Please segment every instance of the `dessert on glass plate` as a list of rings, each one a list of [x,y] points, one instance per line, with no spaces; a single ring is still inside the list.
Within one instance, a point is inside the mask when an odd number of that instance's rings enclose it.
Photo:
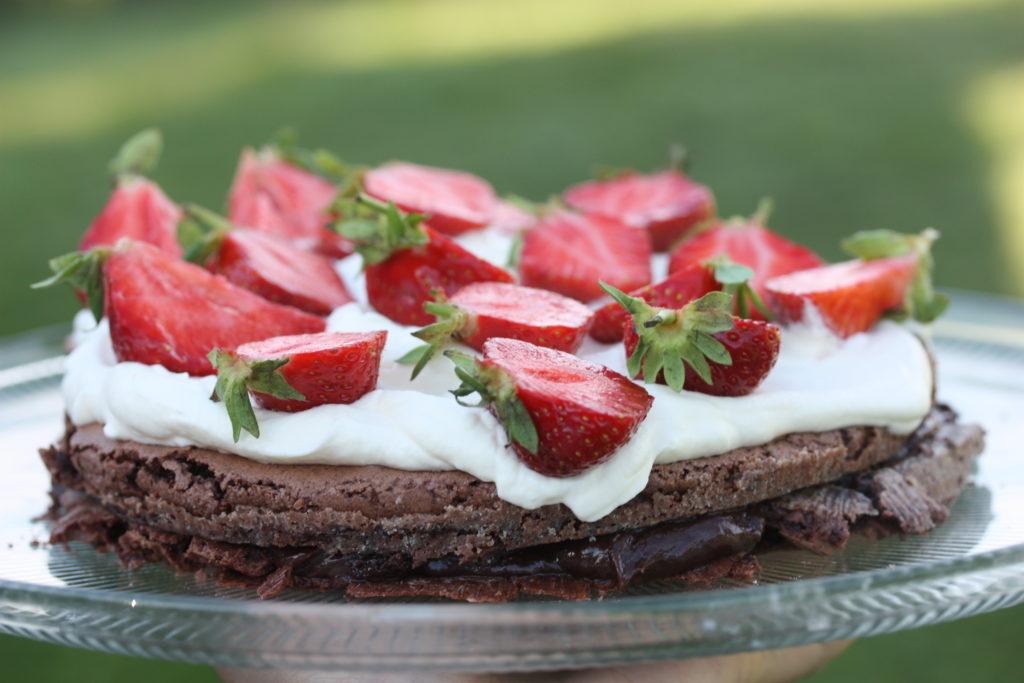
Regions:
[[[822,554],[843,547],[852,533],[925,534],[944,521],[983,445],[983,432],[937,401],[928,327],[947,303],[932,287],[930,248],[937,232],[863,231],[842,242],[852,260],[831,264],[768,227],[764,208],[749,218],[719,219],[710,190],[674,168],[649,174],[630,171],[576,185],[545,206],[499,197],[488,182],[471,174],[396,161],[373,168],[347,166],[323,150],[303,150],[287,140],[243,152],[228,198],[227,216],[172,200],[146,175],[160,154],[160,134],[147,130],[128,141],[113,163],[114,191],[74,252],[51,261],[54,276],[41,285],[69,282],[85,305],[75,322],[63,385],[67,432],[41,454],[52,478],[52,541],[82,540],[116,553],[129,569],[153,561],[255,587],[263,598],[290,588],[341,591],[353,598],[426,596],[472,601],[507,601],[522,596],[594,599],[639,582],[669,578],[704,587],[723,579],[757,580],[759,551],[787,543]]]

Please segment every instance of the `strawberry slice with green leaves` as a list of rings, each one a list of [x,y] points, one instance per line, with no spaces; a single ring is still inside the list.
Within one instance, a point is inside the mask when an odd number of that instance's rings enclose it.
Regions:
[[[424,310],[424,304],[433,300],[435,290],[451,296],[464,286],[477,282],[513,282],[511,273],[474,255],[450,238],[422,224],[423,215],[404,213],[392,203],[385,204],[360,193],[355,199],[341,204],[344,217],[337,226],[338,231],[355,244],[357,252],[362,256],[369,302],[379,312],[400,324],[423,326],[433,322],[433,316]]]
[[[585,182],[571,187],[562,194],[565,204],[581,212],[615,219],[630,227],[647,231],[650,235],[654,251],[666,251],[686,233],[715,215],[715,200],[709,188],[693,181],[677,169],[671,168],[660,172],[648,174],[627,171],[611,177]]]
[[[171,371],[200,376],[214,374],[206,355],[214,348],[233,349],[245,343],[282,335],[321,332],[326,327],[323,319],[287,306],[275,304],[195,265],[171,256],[151,245],[123,240],[114,247],[101,247],[82,253],[76,252],[51,260],[52,278],[33,286],[43,287],[65,282],[85,292],[97,320],[106,315],[116,357],[120,361],[162,366]]]
[[[297,412],[328,404],[351,404],[377,387],[382,351],[388,335],[384,330],[364,333],[328,332],[277,337],[241,345],[235,351],[215,349],[208,354],[208,361],[218,374],[214,397],[223,403],[231,421],[234,441],[238,443],[243,429],[258,439],[260,432],[250,395],[265,409],[284,412]]]
[[[481,178],[469,173],[404,162],[391,162],[366,172],[362,180],[365,193],[383,202],[391,202],[404,211],[423,215],[425,224],[436,231],[450,235],[456,235],[487,226],[495,219],[498,208],[498,199],[492,186]]]
[[[435,322],[412,334],[427,343],[414,349],[400,359],[400,363],[414,365],[412,379],[416,378],[437,351],[455,340],[480,351],[487,340],[500,337],[521,340],[535,345],[572,353],[578,349],[585,336],[592,317],[592,310],[576,301],[552,292],[507,283],[485,282],[471,284],[459,290],[449,299],[439,292],[435,301],[425,303],[425,310],[436,318]]]
[[[334,220],[333,205],[337,196],[358,184],[363,168],[346,164],[324,149],[307,150],[296,145],[294,134],[286,130],[279,134],[273,143],[266,145],[258,151],[247,149],[243,150],[228,199],[228,212],[231,223],[295,241],[304,248],[334,258],[343,258],[353,252],[352,245],[327,227]]]
[[[225,218],[200,206],[188,205],[185,209],[185,218],[179,226],[179,237],[185,250],[185,258],[270,301],[295,307],[316,315],[326,316],[338,307],[354,301],[328,258],[305,250],[285,239],[268,232],[236,227]]]
[[[752,269],[751,287],[763,299],[767,300],[765,286],[766,281],[773,277],[822,265],[824,261],[811,250],[788,240],[767,228],[766,224],[771,208],[770,202],[764,200],[751,218],[734,218],[714,225],[680,244],[671,254],[669,265],[669,274],[706,262],[719,255],[726,255],[732,260]]]
[[[930,248],[940,234],[932,228],[918,234],[905,234],[887,230],[862,231],[843,241],[842,248],[859,259],[802,271],[771,279],[766,284],[768,295],[784,321],[795,322],[804,319],[807,305],[814,307],[826,325],[837,335],[845,338],[870,329],[886,314],[899,319],[910,317],[919,322],[930,323],[939,317],[948,305],[948,297],[934,290],[931,277],[934,266]]]
[[[748,284],[753,272],[748,268],[736,263],[723,254],[703,264],[695,264],[669,275],[665,280],[630,292],[630,296],[641,298],[652,306],[664,308],[677,308],[712,291],[723,290],[733,295],[740,317],[748,317],[753,310],[768,320],[771,316],[764,303]],[[591,337],[602,343],[615,343],[621,341],[630,315],[619,303],[613,300],[596,310],[590,332]]]
[[[776,364],[781,342],[781,332],[777,326],[768,322],[737,318],[732,315],[733,295],[724,291],[711,292],[676,309],[655,308],[639,297],[633,297],[605,284],[605,289],[631,316],[633,324],[626,327],[624,341],[628,371],[634,378],[643,378],[646,383],[663,383],[675,391],[689,390],[719,396],[743,396],[755,390]]]
[[[159,186],[144,176],[156,166],[162,150],[162,137],[159,130],[147,129],[135,135],[124,144],[110,166],[114,181],[114,189],[107,202],[88,228],[79,245],[81,252],[102,246],[111,247],[123,238],[149,243],[173,256],[181,256],[181,249],[176,239],[176,228],[181,215],[179,207],[166,196]]]
[[[605,461],[634,434],[650,410],[653,399],[642,387],[608,368],[585,361],[571,354],[518,340],[495,338],[483,344],[483,358],[479,360],[455,350],[444,351],[453,362],[461,385],[452,392],[461,405],[465,397],[478,393],[481,406],[486,406],[504,427],[512,448],[526,466],[546,476],[565,477],[576,475]]]
[[[629,292],[651,282],[651,244],[647,234],[627,226],[617,220],[599,216],[579,214],[564,210],[547,213],[524,237],[518,264],[522,284],[556,292],[583,302],[595,301],[604,295],[598,282],[603,280]]]

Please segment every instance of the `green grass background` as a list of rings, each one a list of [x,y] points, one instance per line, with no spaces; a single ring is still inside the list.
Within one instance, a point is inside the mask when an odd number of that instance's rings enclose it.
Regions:
[[[70,250],[108,192],[104,164],[122,139],[142,126],[159,125],[166,135],[165,157],[155,176],[174,198],[221,207],[240,147],[265,140],[281,124],[294,124],[308,143],[330,147],[348,159],[371,163],[397,157],[478,171],[502,190],[541,199],[604,164],[655,168],[664,162],[670,142],[683,142],[693,151],[693,175],[714,187],[723,214],[750,212],[762,195],[775,198],[774,227],[835,259],[839,237],[864,227],[940,228],[938,280],[945,285],[1009,294],[1024,294],[1021,272],[1024,213],[1015,199],[1024,195],[1024,103],[1024,4],[1018,1],[899,0],[739,2],[468,1],[311,3],[83,2],[0,4],[0,336],[68,319],[76,305],[66,291],[29,292],[27,284],[44,276],[47,257]],[[1001,680],[1013,678],[1024,612],[1017,609],[951,624],[862,641],[814,680]],[[88,653],[0,637],[0,652],[11,680],[213,680],[211,670]]]

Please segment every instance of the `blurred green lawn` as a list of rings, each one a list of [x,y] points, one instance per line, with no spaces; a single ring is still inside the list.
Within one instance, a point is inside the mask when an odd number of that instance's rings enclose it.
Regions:
[[[834,258],[839,237],[866,226],[913,230],[932,224],[944,231],[937,252],[941,284],[1011,294],[1024,294],[1024,3],[945,0],[867,0],[833,3],[787,0],[774,3],[657,2],[444,2],[262,3],[75,3],[31,11],[0,2],[0,264],[0,335],[69,319],[75,304],[65,291],[29,292],[27,284],[43,276],[47,257],[70,250],[106,194],[105,162],[124,136],[147,124],[163,127],[168,148],[156,177],[173,197],[221,207],[240,147],[266,139],[282,123],[295,124],[309,143],[328,146],[353,161],[376,162],[395,157],[466,168],[490,178],[500,190],[543,199],[603,163],[653,168],[664,162],[669,142],[684,142],[694,153],[693,175],[714,187],[724,214],[750,212],[762,195],[775,198],[774,227]],[[814,680],[997,680],[1013,676],[1016,638],[1024,627],[1024,612],[1019,609],[944,626],[864,641]],[[0,651],[14,680],[145,680],[213,679],[209,670],[90,654],[2,637]]]

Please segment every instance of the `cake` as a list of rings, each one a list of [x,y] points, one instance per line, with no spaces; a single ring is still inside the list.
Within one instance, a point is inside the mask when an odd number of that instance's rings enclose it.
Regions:
[[[766,227],[765,211],[744,219],[716,219],[709,189],[674,169],[648,174],[630,172],[568,188],[559,207],[504,200],[477,175],[400,162],[360,169],[284,142],[244,152],[229,196],[229,217],[172,201],[145,175],[158,155],[160,136],[149,130],[130,141],[114,163],[115,192],[74,253],[54,260],[51,283],[70,282],[87,305],[76,318],[64,380],[66,434],[41,452],[52,479],[52,541],[82,540],[117,554],[129,569],[153,561],[255,587],[262,598],[289,588],[340,591],[353,598],[421,596],[500,602],[531,594],[577,600],[600,597],[643,581],[671,579],[694,585],[757,578],[757,553],[785,544],[824,554],[843,547],[853,533],[924,534],[944,522],[983,446],[983,432],[937,400],[927,327],[946,306],[931,284],[931,245],[938,233],[863,232],[843,243],[854,259],[833,265]]]

